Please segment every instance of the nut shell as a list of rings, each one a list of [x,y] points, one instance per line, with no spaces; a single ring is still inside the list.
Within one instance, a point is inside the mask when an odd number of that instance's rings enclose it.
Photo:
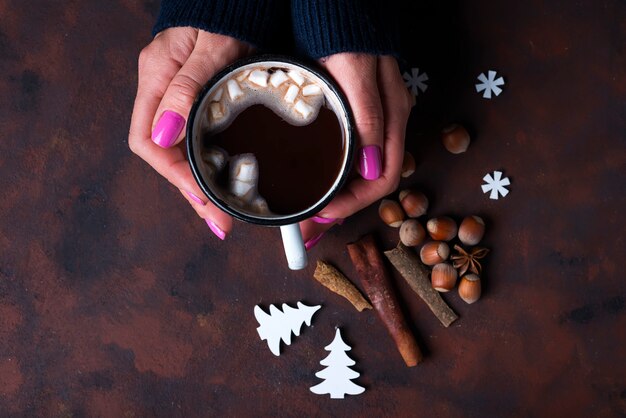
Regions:
[[[400,203],[405,212],[408,216],[412,218],[416,218],[425,214],[428,208],[429,202],[427,197],[421,192],[415,190],[408,189],[402,190],[399,194]]]
[[[406,178],[412,175],[415,171],[416,167],[416,163],[414,158],[412,154],[406,151],[405,150],[401,171],[401,177]]]
[[[469,134],[466,129],[462,126],[457,124],[453,124],[443,129],[442,134],[442,141],[445,148],[450,152],[454,154],[459,154],[464,152],[468,149],[470,142],[470,138]]]
[[[456,284],[458,274],[455,268],[451,265],[447,263],[439,263],[434,266],[431,275],[431,279],[432,287],[436,290],[440,292],[447,292],[453,289]]]
[[[479,276],[472,274],[467,275],[463,276],[459,284],[458,291],[460,298],[470,305],[480,299],[481,293],[481,284]]]
[[[398,202],[386,199],[383,199],[380,204],[379,209],[379,215],[382,220],[388,225],[392,227],[400,227],[402,223],[405,218],[405,214]]]
[[[408,219],[401,224],[399,234],[401,242],[406,246],[410,247],[419,245],[425,240],[426,236],[426,232],[422,225],[418,221],[414,219]]]
[[[427,265],[432,266],[441,263],[447,259],[450,251],[448,245],[444,242],[432,241],[425,244],[420,251],[420,257],[423,263]]]
[[[481,217],[475,216],[467,216],[462,222],[459,227],[458,234],[458,238],[464,245],[471,246],[477,245],[483,237],[485,232],[485,224]]]
[[[443,216],[445,217],[431,218],[427,223],[426,228],[432,238],[437,241],[449,241],[453,239],[457,234],[458,229],[456,223],[453,219]]]

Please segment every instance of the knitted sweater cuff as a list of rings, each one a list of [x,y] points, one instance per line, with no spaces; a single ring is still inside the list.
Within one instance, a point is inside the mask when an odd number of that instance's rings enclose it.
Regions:
[[[286,2],[279,0],[162,0],[159,15],[153,30],[153,35],[171,27],[192,27],[219,34],[228,35],[256,46],[264,47],[271,45],[274,36],[275,20],[285,13]]]
[[[396,53],[396,32],[391,22],[389,10],[393,8],[388,1],[364,0],[292,0],[292,21],[295,40],[298,51],[312,58],[318,58],[341,52],[364,52],[379,55]]]

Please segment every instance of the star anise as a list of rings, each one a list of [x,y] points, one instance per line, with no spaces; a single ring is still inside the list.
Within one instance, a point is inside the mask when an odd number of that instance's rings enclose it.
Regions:
[[[467,272],[468,270],[474,274],[479,275],[482,269],[480,262],[478,261],[486,256],[490,250],[486,248],[476,247],[472,249],[468,252],[458,245],[454,245],[454,249],[458,252],[450,257],[453,262],[453,266],[459,270],[459,275],[461,276]]]

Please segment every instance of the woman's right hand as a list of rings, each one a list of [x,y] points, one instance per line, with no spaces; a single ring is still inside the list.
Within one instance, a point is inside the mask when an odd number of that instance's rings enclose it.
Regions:
[[[186,120],[193,102],[201,89],[215,73],[240,58],[250,54],[252,47],[231,37],[207,32],[189,27],[178,27],[163,30],[140,52],[138,66],[138,86],[129,133],[129,148],[143,159],[178,189],[208,226],[220,239],[224,239],[232,227],[232,219],[208,201],[194,179],[187,160],[185,143],[181,142],[185,135]]]
[[[310,248],[318,242],[326,230],[348,217],[394,191],[398,187],[405,146],[405,131],[414,100],[406,88],[396,60],[391,56],[380,56],[358,53],[338,53],[322,59],[321,64],[335,80],[344,93],[350,104],[354,117],[359,159],[357,165],[360,176],[349,181],[328,205],[317,216],[301,223],[303,237],[306,241],[306,247]]]

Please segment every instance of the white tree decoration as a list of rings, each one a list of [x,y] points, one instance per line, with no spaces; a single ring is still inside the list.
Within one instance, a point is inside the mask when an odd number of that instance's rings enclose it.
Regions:
[[[265,312],[257,305],[254,309],[254,314],[260,326],[257,329],[259,335],[262,340],[266,340],[271,351],[276,356],[280,356],[280,343],[281,339],[286,345],[291,345],[291,335],[292,331],[295,336],[299,336],[301,328],[303,323],[310,327],[312,317],[315,312],[321,308],[321,305],[313,306],[307,306],[298,301],[297,309],[291,307],[284,303],[282,306],[283,312],[272,304],[269,308],[269,315]]]
[[[331,344],[325,347],[325,351],[330,351],[330,354],[324,359],[320,361],[320,364],[328,367],[316,373],[317,377],[325,380],[309,389],[316,394],[330,394],[331,399],[343,399],[346,394],[353,395],[357,395],[363,393],[366,389],[350,381],[361,375],[357,372],[349,368],[356,363],[345,353],[352,348],[344,342],[341,337],[340,329],[337,329],[335,337]]]

